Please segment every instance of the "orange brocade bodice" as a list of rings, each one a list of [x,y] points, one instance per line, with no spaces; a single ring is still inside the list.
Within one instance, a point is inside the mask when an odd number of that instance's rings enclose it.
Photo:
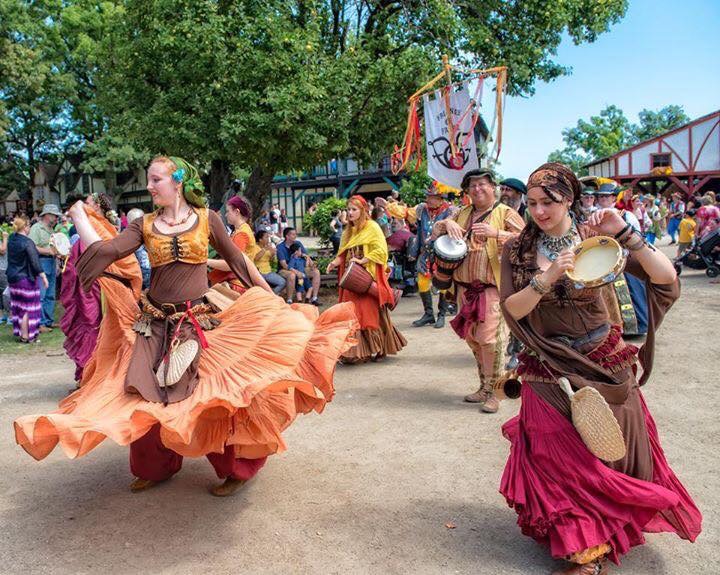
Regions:
[[[151,267],[156,268],[174,262],[180,262],[192,264],[203,264],[208,260],[209,228],[208,212],[206,208],[195,208],[198,220],[192,228],[176,235],[165,235],[153,230],[154,223],[159,214],[158,210],[144,217],[143,226],[143,241],[147,251]]]

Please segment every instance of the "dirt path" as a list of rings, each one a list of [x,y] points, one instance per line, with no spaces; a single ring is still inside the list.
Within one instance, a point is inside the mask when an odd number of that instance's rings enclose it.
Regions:
[[[68,360],[58,356],[1,357],[0,412],[4,432],[0,440],[0,533],[0,562],[2,573],[111,573],[115,575],[135,573],[455,573],[494,574],[547,573],[555,566],[542,548],[518,532],[515,515],[496,491],[509,446],[500,433],[500,425],[517,412],[518,402],[505,402],[497,416],[482,415],[460,398],[476,386],[475,368],[468,349],[449,330],[413,329],[407,326],[419,313],[419,299],[404,299],[393,317],[410,341],[404,353],[381,364],[337,368],[337,396],[324,414],[302,417],[286,435],[290,451],[272,458],[261,474],[236,497],[220,501],[208,495],[205,489],[217,481],[205,460],[187,460],[183,471],[167,484],[137,496],[126,490],[130,479],[126,449],[107,442],[80,461],[70,461],[58,450],[38,464],[14,444],[10,424],[17,415],[50,411],[71,386],[73,370]],[[622,571],[638,575],[717,573],[720,550],[718,509],[720,504],[717,364],[720,286],[710,284],[701,272],[683,274],[684,295],[668,316],[659,336],[656,373],[645,391],[669,460],[705,514],[704,532],[694,546],[669,535],[648,535],[648,544],[630,553]]]

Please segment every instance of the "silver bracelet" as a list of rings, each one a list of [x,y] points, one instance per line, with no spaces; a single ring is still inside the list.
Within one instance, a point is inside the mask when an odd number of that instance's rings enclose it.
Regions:
[[[550,287],[542,282],[542,281],[537,278],[539,274],[532,277],[529,283],[530,287],[537,293],[542,296],[546,294],[550,291]]]

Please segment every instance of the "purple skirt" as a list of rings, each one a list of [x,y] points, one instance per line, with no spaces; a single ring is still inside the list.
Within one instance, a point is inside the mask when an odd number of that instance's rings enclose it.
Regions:
[[[68,355],[76,364],[75,380],[79,382],[82,378],[83,370],[93,353],[97,342],[100,324],[102,318],[101,307],[100,287],[97,281],[93,283],[90,292],[84,292],[76,270],[75,265],[82,251],[80,240],[74,244],[63,273],[60,294],[60,300],[64,308],[64,314],[60,321],[60,326],[66,337],[64,347]]]
[[[37,280],[33,282],[27,278],[24,278],[17,282],[9,284],[10,298],[10,312],[12,323],[14,336],[21,337],[21,324],[24,316],[27,314],[28,320],[28,340],[34,340],[38,336],[42,313],[41,309],[40,288]]]

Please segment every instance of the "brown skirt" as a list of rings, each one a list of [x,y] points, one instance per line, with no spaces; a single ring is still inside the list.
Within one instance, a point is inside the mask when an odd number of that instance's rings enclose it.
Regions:
[[[389,355],[394,355],[407,345],[407,341],[392,322],[387,307],[383,306],[379,311],[379,329],[362,329],[356,332],[355,337],[359,343],[346,352],[341,358],[342,362],[352,363],[370,360],[374,354]]]

